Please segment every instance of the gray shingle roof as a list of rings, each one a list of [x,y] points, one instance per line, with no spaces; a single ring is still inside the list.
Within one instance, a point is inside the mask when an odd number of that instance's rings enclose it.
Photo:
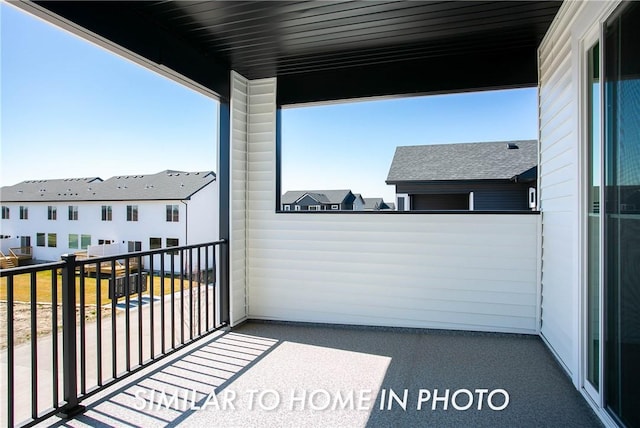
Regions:
[[[516,141],[448,144],[413,146],[398,146],[396,150],[387,179],[388,184],[405,181],[443,181],[466,180],[509,179],[538,165],[537,140],[523,140]],[[517,145],[519,149],[508,149],[509,142]]]
[[[384,202],[383,198],[377,197],[379,198],[363,198],[364,204],[363,210],[385,210],[394,208],[394,204],[390,203]]]
[[[383,198],[363,198],[364,202],[364,209],[367,210],[371,210],[379,208],[383,203],[384,203]]]
[[[289,191],[284,194],[281,199],[281,203],[286,204],[292,204],[306,194],[308,194],[313,198],[319,202],[324,203],[338,204],[342,203],[351,192],[350,190],[297,190],[293,191]]]
[[[112,177],[104,181],[98,177],[82,178],[35,180],[27,180],[12,186],[5,186],[0,189],[0,200],[4,202],[63,201],[98,201],[121,200],[174,200],[187,199],[202,188],[215,180],[215,175],[212,171],[196,172],[186,172],[167,170],[155,174],[118,176]]]

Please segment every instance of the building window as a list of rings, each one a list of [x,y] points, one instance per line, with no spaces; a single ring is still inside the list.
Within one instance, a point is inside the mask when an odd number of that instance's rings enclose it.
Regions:
[[[320,205],[310,205],[308,208],[309,211],[320,211]]]
[[[290,205],[284,205],[284,211],[290,211],[290,207],[291,209]]]
[[[294,211],[300,211],[301,209],[302,208],[298,205],[295,205],[294,209],[296,210]]]
[[[74,221],[78,220],[78,206],[68,206],[68,218],[70,221]]]
[[[101,209],[101,217],[102,221],[112,221],[112,207],[103,205]]]
[[[44,247],[45,245],[45,233],[37,233],[36,236],[36,245],[39,247]]]
[[[91,244],[91,235],[86,235],[82,234],[80,238],[81,249],[87,249]]]
[[[57,247],[57,234],[55,233],[49,233],[47,237],[47,246],[50,247]]]
[[[2,206],[2,219],[9,219],[10,217],[10,210],[8,206]]]
[[[108,245],[113,243],[114,241],[115,240],[111,240],[99,239],[98,241],[98,245]]]
[[[28,207],[26,206],[20,206],[19,211],[20,209],[20,219],[24,220],[28,219]]]
[[[167,238],[166,241],[166,247],[178,247],[179,245],[179,239],[175,238]],[[177,251],[173,251],[175,252],[170,252],[169,254],[173,255],[177,255],[180,253]]]
[[[141,241],[128,241],[128,252],[134,252],[141,251],[142,249],[142,245]]]
[[[55,206],[48,206],[48,211],[47,216],[48,220],[57,220],[57,207]]]
[[[20,247],[23,248],[31,247],[31,237],[29,236],[21,236],[20,239]]]
[[[339,210],[339,205],[331,205],[331,209],[334,210]]]
[[[166,221],[169,222],[179,222],[179,209],[178,205],[166,205]]]
[[[79,238],[77,234],[69,234],[68,237],[68,248],[71,249],[78,249],[79,247]]]
[[[127,205],[127,216],[126,221],[137,222],[138,220],[138,206],[136,205]]]
[[[151,237],[149,241],[149,247],[151,250],[158,249],[162,247],[162,240],[161,238]]]

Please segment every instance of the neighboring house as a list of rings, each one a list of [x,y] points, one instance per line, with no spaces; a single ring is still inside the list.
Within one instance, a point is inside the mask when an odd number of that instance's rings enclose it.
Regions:
[[[445,144],[397,147],[386,182],[396,186],[398,210],[460,210],[513,211],[535,209],[536,205],[535,191],[537,178],[538,144],[535,140],[505,142]]]
[[[364,206],[362,210],[367,211],[395,210],[395,204],[389,203],[384,202],[383,198],[364,198]]]
[[[362,196],[361,194],[357,193],[355,195],[354,193],[355,199],[353,203],[353,210],[356,211],[363,211],[366,204],[365,200]]]
[[[349,190],[298,190],[296,191],[289,191],[284,194],[281,199],[282,211],[325,211],[354,210],[354,203],[358,198]]]
[[[0,198],[2,209],[0,248],[7,255],[9,248],[33,247],[33,258],[43,260],[58,260],[62,254],[86,250],[91,246],[109,244],[120,244],[124,251],[137,251],[218,240],[217,225],[218,211],[216,178],[214,172],[184,172],[167,170],[156,174],[116,176],[104,181],[98,177],[42,180],[27,180],[12,186],[5,186],[0,189]]]

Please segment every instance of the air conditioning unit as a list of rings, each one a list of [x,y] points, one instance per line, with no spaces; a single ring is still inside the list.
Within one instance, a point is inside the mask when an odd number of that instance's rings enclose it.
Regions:
[[[528,200],[529,208],[533,210],[535,210],[537,206],[536,189],[537,188],[531,187],[528,190]]]

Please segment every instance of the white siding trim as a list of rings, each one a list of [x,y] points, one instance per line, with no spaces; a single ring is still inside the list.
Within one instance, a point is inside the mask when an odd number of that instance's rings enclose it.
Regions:
[[[230,267],[230,325],[234,326],[244,321],[247,317],[246,268],[246,253],[247,167],[248,115],[248,81],[242,76],[235,72],[231,72],[230,127],[230,200],[230,237],[229,241]]]

